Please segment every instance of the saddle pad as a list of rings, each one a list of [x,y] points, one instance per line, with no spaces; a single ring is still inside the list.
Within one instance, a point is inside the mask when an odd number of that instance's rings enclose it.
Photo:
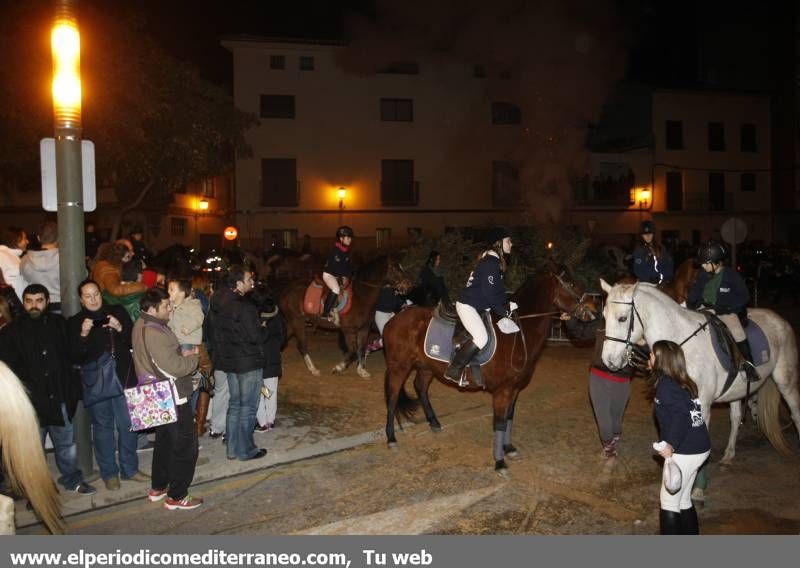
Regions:
[[[453,345],[453,337],[455,329],[455,323],[448,322],[439,318],[431,318],[425,335],[425,353],[429,358],[449,364],[451,358]],[[482,316],[489,331],[488,335],[489,339],[486,345],[473,359],[470,366],[477,364],[483,366],[491,360],[496,350],[496,334],[489,312],[485,312]]]
[[[324,285],[313,280],[308,286],[304,294],[303,307],[303,313],[310,316],[319,316],[322,312],[324,305],[323,297],[325,289]],[[343,294],[343,298],[336,307],[341,315],[348,313],[351,307],[352,289],[352,285],[348,285],[345,289]]]
[[[768,363],[770,359],[770,350],[767,338],[762,329],[750,318],[749,323],[744,328],[754,361],[755,367]],[[730,354],[728,353],[717,334],[711,333],[712,344],[716,355],[720,363],[726,370],[731,371],[733,365]]]

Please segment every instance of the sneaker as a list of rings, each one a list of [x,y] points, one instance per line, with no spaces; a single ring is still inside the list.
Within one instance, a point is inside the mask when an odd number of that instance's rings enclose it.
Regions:
[[[254,427],[254,432],[258,432],[261,433],[266,432],[271,430],[271,425],[268,424],[263,426],[258,424]]]
[[[122,478],[128,481],[141,482],[149,482],[151,478],[148,474],[140,471],[136,471],[131,477]]]
[[[259,459],[265,457],[267,454],[267,449],[264,448],[260,448],[254,455],[248,458],[243,459],[242,461],[247,461]]]
[[[120,490],[121,486],[119,478],[115,477],[104,480],[105,488],[110,491],[115,491]]]
[[[268,422],[265,427],[266,429],[266,431],[272,431],[274,428],[274,423],[270,422]]]
[[[96,493],[96,489],[92,486],[84,482],[80,482],[76,487],[71,490],[74,492],[83,495],[93,495]]]
[[[157,502],[167,497],[167,489],[149,489],[147,495],[148,500],[152,502]]]
[[[208,435],[209,435],[210,438],[215,439],[222,437],[224,437],[224,433],[216,432],[215,432],[212,430],[210,430]]]
[[[175,500],[167,497],[165,501],[164,507],[169,510],[191,510],[200,507],[203,503],[203,499],[197,498],[188,495],[181,500]]]

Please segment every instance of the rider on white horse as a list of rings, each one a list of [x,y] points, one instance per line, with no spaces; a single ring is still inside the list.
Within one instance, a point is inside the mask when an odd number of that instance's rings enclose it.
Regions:
[[[698,259],[703,269],[698,275],[688,295],[687,304],[691,309],[701,305],[710,309],[726,324],[744,359],[741,370],[745,371],[749,380],[759,380],[754,364],[750,348],[740,318],[746,319],[750,294],[744,281],[735,269],[722,265],[726,253],[725,248],[718,242],[711,240],[698,251]]]

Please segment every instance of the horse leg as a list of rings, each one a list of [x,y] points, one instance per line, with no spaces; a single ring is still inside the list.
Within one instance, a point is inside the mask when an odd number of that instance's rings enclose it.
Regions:
[[[742,415],[742,407],[741,400],[737,400],[730,403],[730,417],[731,427],[727,446],[722,459],[721,460],[721,465],[730,465],[735,455],[735,447]]]
[[[366,345],[369,332],[369,327],[365,327],[359,329],[356,335],[356,350],[358,362],[357,369],[358,375],[362,378],[370,378],[371,374],[366,369]]]
[[[314,364],[308,352],[305,327],[305,317],[295,317],[288,321],[288,336],[294,335],[295,337],[297,348],[307,368],[312,375],[316,376],[320,376],[320,371]]]
[[[513,393],[511,389],[505,389],[493,392],[493,428],[494,432],[493,455],[495,462],[495,470],[497,474],[504,478],[509,478],[508,467],[505,461],[504,443],[506,434],[508,413],[513,401]]]
[[[516,447],[512,443],[512,427],[516,403],[519,392],[517,390],[514,394],[512,403],[509,407],[506,418],[506,426],[503,439],[503,449],[505,456],[511,459],[515,459],[519,457],[519,453]]]
[[[708,461],[698,470],[691,495],[691,498],[701,504],[705,502],[705,492],[708,484],[707,467]],[[701,403],[701,414],[710,432],[710,420],[711,416],[710,412],[711,408],[711,400],[703,400]]]
[[[433,409],[429,399],[428,392],[433,376],[430,370],[418,369],[415,376],[414,383],[414,387],[423,409],[425,415],[431,429],[436,432],[441,431],[442,427]]]
[[[387,361],[387,367],[385,373],[384,386],[387,411],[386,433],[388,446],[393,449],[397,447],[394,424],[401,391],[410,371],[409,367],[397,364]]]
[[[342,329],[342,334],[344,335],[346,352],[344,357],[333,369],[333,374],[341,374],[357,357],[357,332],[350,330],[346,332]]]

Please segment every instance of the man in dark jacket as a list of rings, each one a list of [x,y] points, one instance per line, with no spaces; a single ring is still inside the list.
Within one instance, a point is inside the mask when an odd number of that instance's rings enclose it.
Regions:
[[[258,308],[242,296],[253,288],[252,274],[239,265],[232,265],[229,270],[227,286],[220,289],[212,295],[210,310],[213,349],[212,354],[215,369],[226,373],[229,398],[225,430],[227,435],[227,459],[251,460],[265,457],[267,449],[256,447],[253,435],[261,390],[264,359],[261,347],[261,325]]]
[[[31,401],[36,410],[40,426],[40,437],[43,445],[48,433],[55,449],[56,464],[62,476],[57,480],[65,489],[85,495],[95,494],[96,489],[84,482],[83,474],[77,464],[77,455],[72,422],[80,395],[80,382],[77,376],[72,374],[69,361],[65,320],[60,316],[48,312],[49,296],[47,288],[39,284],[31,284],[23,292],[23,304],[25,312],[21,317],[5,327],[0,334],[0,356],[17,375],[28,390]]]
[[[126,309],[118,305],[105,304],[98,283],[88,278],[77,287],[82,310],[70,318],[67,323],[69,348],[72,362],[88,371],[87,367],[102,368],[102,363],[113,357],[117,377],[123,389],[136,386],[137,380],[130,352],[132,323]],[[139,482],[149,481],[149,477],[138,470],[137,442],[138,434],[130,430],[131,423],[124,395],[120,392],[117,396],[95,402],[86,408],[92,416],[92,434],[97,464],[107,489],[114,491],[121,488],[119,474],[123,479]],[[117,460],[117,450],[119,454],[119,464]]]

